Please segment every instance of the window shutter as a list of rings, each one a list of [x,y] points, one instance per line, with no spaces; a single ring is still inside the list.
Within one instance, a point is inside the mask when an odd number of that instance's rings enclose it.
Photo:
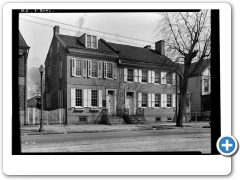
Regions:
[[[149,83],[153,82],[151,80],[151,77],[152,79],[151,74],[152,74],[150,70],[148,70],[148,78],[147,76],[148,80],[148,84]]]
[[[124,82],[127,82],[127,68],[124,68]]]
[[[172,73],[172,84],[175,85],[176,85],[176,73]]]
[[[76,74],[76,59],[74,58],[73,57],[71,61],[72,63],[72,76],[74,76],[75,78]]]
[[[82,65],[83,73],[83,77],[86,77],[87,75],[87,60],[82,60]]]
[[[138,107],[142,107],[142,93],[138,93]]]
[[[101,107],[102,107],[102,90],[98,90],[98,106]]]
[[[86,91],[88,91],[87,94],[87,107],[91,107],[91,91],[93,90],[89,89]]]
[[[156,107],[155,106],[155,94],[152,94],[152,108]]]
[[[161,72],[161,84],[166,84],[166,74],[168,73],[164,72]]]
[[[98,63],[98,78],[102,78],[102,62],[100,60]]]
[[[148,102],[148,104],[147,102],[149,109],[151,106],[151,95],[152,94],[148,93],[148,99],[147,97]]]
[[[176,95],[174,94],[172,94],[172,107],[176,107],[175,103],[176,104],[175,102],[176,100]]]
[[[113,78],[116,79],[117,79],[117,64],[115,63],[114,62],[112,68],[113,66]]]
[[[139,82],[142,82],[142,71],[143,70],[139,69]]]
[[[138,82],[138,69],[134,69],[134,82]]]
[[[102,63],[104,64],[104,78],[107,78],[107,62]]]
[[[88,94],[87,96],[88,92],[87,94],[87,89],[84,89],[82,90],[83,94],[82,92],[82,97],[83,101],[82,99],[83,103],[83,107],[88,107]]]
[[[150,83],[155,83],[155,71],[152,71],[152,82]]]
[[[90,60],[88,60],[88,77],[92,77],[92,61]]]
[[[72,88],[71,91],[71,107],[75,107],[76,106],[75,103],[75,88]]]
[[[164,108],[166,107],[166,94],[161,94],[161,107]]]

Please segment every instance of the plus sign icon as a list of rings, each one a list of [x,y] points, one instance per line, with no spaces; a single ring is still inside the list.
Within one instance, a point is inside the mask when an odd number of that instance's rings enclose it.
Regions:
[[[235,153],[238,147],[238,143],[236,139],[232,136],[223,136],[225,137],[220,137],[217,142],[217,148],[220,153],[225,156],[229,156]]]

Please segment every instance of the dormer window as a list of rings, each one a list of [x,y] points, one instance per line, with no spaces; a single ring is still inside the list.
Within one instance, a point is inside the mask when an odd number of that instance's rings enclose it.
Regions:
[[[92,35],[86,35],[86,47],[88,48],[92,48],[97,49],[97,37]]]

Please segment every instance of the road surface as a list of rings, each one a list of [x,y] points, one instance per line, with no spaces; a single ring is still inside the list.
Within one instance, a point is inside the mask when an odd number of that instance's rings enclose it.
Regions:
[[[108,132],[94,133],[59,134],[43,135],[35,135],[21,136],[21,140],[22,152],[130,152],[153,151],[200,151],[203,153],[211,153],[211,146],[210,129],[206,128],[185,128],[183,129],[152,130],[138,131]]]

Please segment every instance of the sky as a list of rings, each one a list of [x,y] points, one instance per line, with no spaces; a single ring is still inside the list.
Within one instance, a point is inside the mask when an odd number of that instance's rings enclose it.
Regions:
[[[43,65],[53,36],[53,27],[56,25],[60,26],[60,34],[75,36],[79,37],[84,33],[90,33],[106,40],[106,41],[142,47],[149,45],[153,48],[155,48],[154,43],[162,39],[156,30],[157,24],[161,17],[160,14],[154,12],[152,13],[21,13],[19,16],[19,29],[30,49],[28,59],[28,88],[34,88],[34,84],[40,80],[38,69],[42,63]]]

